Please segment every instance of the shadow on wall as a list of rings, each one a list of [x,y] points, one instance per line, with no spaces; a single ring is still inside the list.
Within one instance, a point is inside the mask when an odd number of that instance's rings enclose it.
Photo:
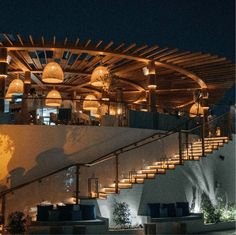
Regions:
[[[37,178],[53,171],[68,165],[72,164],[72,161],[68,158],[71,156],[65,154],[63,149],[59,148],[55,148],[48,150],[41,153],[36,157],[36,165],[31,169],[26,172],[25,173],[25,169],[21,167],[11,170],[10,175],[10,181],[11,179],[10,187],[15,187],[15,186],[27,181]]]

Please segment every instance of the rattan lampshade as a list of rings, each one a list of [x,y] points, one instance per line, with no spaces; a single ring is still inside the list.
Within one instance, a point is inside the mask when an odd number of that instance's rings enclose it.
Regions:
[[[85,98],[84,102],[83,103],[83,109],[88,110],[97,110],[99,106],[99,102],[95,100],[97,100],[97,98],[93,95],[87,95]]]
[[[96,67],[92,73],[91,78],[91,82],[90,80],[91,85],[95,86],[96,87],[107,87],[107,89],[110,85],[111,81],[110,75],[109,77],[109,72],[107,68],[103,66],[100,66]]]
[[[59,92],[56,90],[54,89],[50,91],[47,95],[46,100],[45,102],[46,106],[58,107],[61,106],[62,101],[61,96]]]
[[[42,81],[46,83],[62,83],[64,80],[64,75],[63,71],[61,67],[58,63],[54,62],[49,62],[45,67],[43,71],[42,77]]]
[[[204,115],[204,111],[203,108],[200,103],[196,102],[191,106],[189,113],[189,116],[192,117],[198,116],[202,116]]]
[[[5,95],[5,100],[10,102],[11,100],[12,102],[12,98],[13,94],[9,94],[8,91]]]
[[[14,79],[10,84],[8,88],[7,93],[8,95],[19,94],[23,94],[24,88],[24,84],[22,80],[18,78],[16,79]]]

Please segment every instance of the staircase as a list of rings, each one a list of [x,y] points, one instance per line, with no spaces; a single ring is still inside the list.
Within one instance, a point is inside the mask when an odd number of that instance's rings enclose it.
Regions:
[[[204,152],[205,156],[203,156],[202,147],[202,140],[198,140],[192,143],[186,148],[182,152],[182,156],[178,155],[175,155],[169,159],[165,159],[155,162],[151,165],[145,167],[145,168],[138,171],[130,171],[129,177],[123,179],[119,181],[118,186],[114,183],[103,188],[97,193],[93,193],[94,197],[100,199],[106,199],[108,195],[119,193],[123,189],[127,189],[131,188],[135,184],[143,184],[146,179],[153,179],[159,174],[165,174],[169,170],[175,170],[176,166],[181,165],[181,158],[183,165],[185,161],[199,161],[203,157],[207,156],[209,154],[213,153],[214,150],[218,150],[219,148],[224,146],[225,143],[228,143],[229,139],[228,137],[209,137],[204,139]]]

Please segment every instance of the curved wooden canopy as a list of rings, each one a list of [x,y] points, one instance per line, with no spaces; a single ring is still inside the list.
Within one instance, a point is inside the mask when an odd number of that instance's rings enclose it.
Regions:
[[[89,84],[91,72],[101,63],[108,67],[114,76],[115,84],[110,92],[115,98],[116,87],[122,88],[125,101],[132,102],[143,102],[143,98],[147,83],[147,78],[143,73],[143,68],[151,61],[155,62],[157,74],[157,104],[161,107],[182,107],[191,103],[193,99],[193,93],[197,90],[203,89],[208,91],[209,95],[208,104],[210,105],[215,103],[221,98],[225,91],[231,87],[234,83],[235,77],[235,65],[225,58],[199,52],[184,52],[177,49],[161,48],[158,46],[149,47],[146,45],[137,47],[135,43],[125,47],[124,43],[115,46],[113,42],[105,43],[101,40],[93,44],[90,39],[82,43],[79,38],[73,43],[66,38],[61,42],[57,41],[55,35],[51,40],[47,40],[43,37],[35,39],[30,35],[26,37],[19,35],[0,34],[0,47],[6,47],[11,58],[9,66],[9,73],[8,80],[9,82],[16,73],[23,73],[31,70],[33,85],[42,90],[47,89],[48,85],[41,82],[41,76],[43,69],[47,63],[55,60],[61,64],[65,74],[65,79],[63,84],[58,84],[57,88],[62,91],[68,92],[75,91],[79,94],[83,88],[87,91],[96,92],[100,91]]]

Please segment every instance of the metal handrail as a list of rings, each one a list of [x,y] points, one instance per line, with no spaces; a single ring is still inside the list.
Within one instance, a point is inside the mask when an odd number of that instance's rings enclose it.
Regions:
[[[146,140],[150,138],[152,139],[156,136],[162,134],[160,133],[155,133],[150,136],[144,138],[131,144],[129,144],[121,148],[116,149],[109,153],[104,155],[93,161],[86,163],[81,164],[77,163],[71,164],[65,167],[59,169],[43,176],[37,178],[24,183],[8,189],[4,191],[0,192],[0,197],[1,197],[20,188],[24,187],[30,184],[41,180],[50,176],[54,175],[58,173],[74,166],[83,166],[90,167],[92,166],[108,160],[112,158],[116,157],[117,154],[119,154],[130,151],[136,148],[138,148],[145,145],[158,140],[166,137],[172,134],[176,133],[177,132],[172,132],[175,130],[182,126],[183,126],[183,124],[176,127],[169,131],[161,137],[157,139],[151,140],[150,142],[144,143],[141,145],[137,145],[138,143]],[[134,146],[135,147],[126,150],[122,150],[125,148],[130,147],[130,146]]]

